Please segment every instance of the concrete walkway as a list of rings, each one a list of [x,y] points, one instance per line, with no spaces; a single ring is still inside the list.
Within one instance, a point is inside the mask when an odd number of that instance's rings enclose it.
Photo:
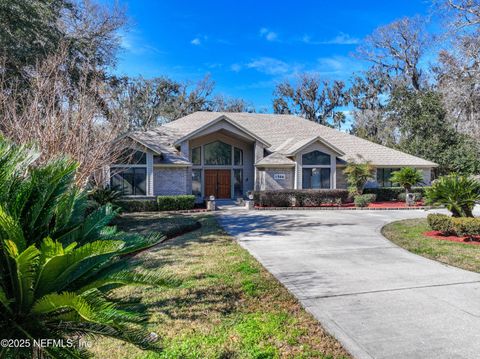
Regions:
[[[394,220],[427,216],[425,211],[246,211],[235,207],[218,212],[220,223],[232,235],[299,299],[305,308],[313,314],[330,333],[336,337],[355,358],[436,358],[480,358],[480,275],[438,263],[410,253],[387,241],[379,232],[383,225]]]

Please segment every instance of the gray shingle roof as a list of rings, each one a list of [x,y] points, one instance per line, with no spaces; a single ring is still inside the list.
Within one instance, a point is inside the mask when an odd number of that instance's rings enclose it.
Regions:
[[[275,152],[265,157],[256,163],[256,165],[261,167],[264,166],[268,167],[269,166],[295,166],[295,162],[284,155],[278,152]]]
[[[171,165],[191,165],[188,159],[183,156],[173,145],[175,141],[179,136],[175,130],[159,127],[154,130],[144,131],[137,131],[129,133],[128,136],[129,137],[143,145],[159,156],[154,164]]]
[[[174,131],[176,135],[184,136],[221,116],[225,116],[267,141],[273,146],[268,149],[272,152],[278,151],[283,152],[298,143],[317,135],[346,154],[339,159],[346,160],[362,158],[378,166],[408,166],[431,167],[438,166],[433,162],[429,161],[372,142],[316,123],[294,115],[285,115],[240,113],[196,112],[160,127]]]

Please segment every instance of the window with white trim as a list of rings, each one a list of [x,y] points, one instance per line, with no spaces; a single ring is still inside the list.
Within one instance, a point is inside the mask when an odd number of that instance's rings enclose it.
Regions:
[[[331,189],[331,156],[323,152],[316,150],[309,152],[302,155],[302,189]]]
[[[146,153],[135,149],[126,148],[112,166],[110,166],[110,186],[124,195],[146,195],[147,191],[146,187],[147,179],[147,166]]]

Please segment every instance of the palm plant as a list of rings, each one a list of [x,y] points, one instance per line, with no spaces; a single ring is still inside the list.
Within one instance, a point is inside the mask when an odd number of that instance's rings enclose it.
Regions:
[[[422,172],[414,168],[408,167],[404,167],[399,170],[393,172],[389,180],[393,183],[398,183],[402,187],[404,187],[406,193],[409,193],[412,187],[422,182],[423,178]]]
[[[351,161],[347,163],[346,167],[343,172],[346,176],[348,186],[349,190],[352,195],[362,195],[364,187],[368,180],[373,179],[375,169],[370,162],[359,163],[354,161]]]
[[[408,167],[404,167],[399,170],[392,172],[390,179],[391,183],[397,183],[404,188],[406,193],[405,200],[408,204],[413,204],[414,200],[409,198],[409,194],[412,187],[422,182],[423,178],[422,172],[414,168]]]
[[[88,195],[89,201],[93,202],[91,206],[96,207],[109,204],[115,204],[116,201],[119,200],[122,195],[122,193],[113,188],[108,186],[106,187],[100,187],[98,186],[89,191]]]
[[[453,217],[473,217],[473,209],[477,201],[480,201],[480,181],[473,178],[456,174],[452,174],[441,177],[434,182],[431,187],[426,190],[425,195],[427,203],[435,205],[443,205],[451,212]]]
[[[4,339],[75,338],[84,334],[96,334],[116,337],[143,347],[156,348],[145,328],[147,316],[134,310],[132,306],[113,302],[108,296],[113,289],[129,284],[152,285],[168,284],[169,279],[149,272],[129,269],[121,255],[147,247],[159,241],[159,236],[143,237],[119,232],[113,227],[106,226],[116,213],[104,205],[88,215],[86,194],[74,186],[76,164],[67,159],[59,159],[42,166],[34,167],[38,152],[31,148],[14,145],[0,138],[0,330]],[[85,357],[86,353],[79,348],[53,347],[41,349],[38,355],[56,357]],[[4,348],[0,348],[0,357],[32,358],[32,348]]]

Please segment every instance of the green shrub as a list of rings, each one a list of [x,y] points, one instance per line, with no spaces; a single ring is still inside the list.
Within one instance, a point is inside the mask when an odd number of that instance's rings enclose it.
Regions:
[[[158,210],[161,211],[186,210],[189,210],[194,208],[196,196],[192,195],[176,195],[174,196],[158,196],[157,199]]]
[[[374,194],[365,194],[361,195],[358,195],[354,197],[354,203],[356,207],[367,207],[368,205],[376,200],[376,195]]]
[[[452,217],[442,214],[430,214],[427,216],[427,220],[428,224],[432,230],[439,231],[446,234],[453,234],[454,232],[454,228],[452,220]]]
[[[422,194],[418,192],[413,192],[415,193],[410,193],[414,195],[414,200],[417,201],[421,200],[422,198]],[[406,201],[406,194],[407,193],[403,192],[399,194],[397,198],[400,201]]]
[[[462,237],[475,236],[480,235],[480,218],[460,217],[452,217],[442,214],[429,214],[427,217],[428,224],[432,230],[436,230],[448,235],[454,235]]]
[[[286,190],[264,191],[257,191],[253,192],[255,205],[266,207],[289,207],[294,206],[301,207],[305,206],[310,207],[325,205],[338,205],[351,202],[348,190],[342,189],[322,189],[320,190]]]
[[[480,235],[480,218],[458,217],[460,218],[452,218],[453,225],[455,234],[458,236],[467,237],[472,236],[476,236]]]
[[[12,144],[0,137],[0,279],[0,330],[7,338],[21,343],[34,338],[52,339],[56,342],[81,335],[97,335],[113,337],[137,345],[142,348],[160,350],[160,346],[153,343],[147,330],[149,314],[143,309],[119,298],[113,299],[113,290],[128,285],[164,285],[173,282],[159,273],[138,268],[131,270],[131,264],[120,256],[154,245],[164,238],[156,233],[144,238],[134,233],[123,233],[108,225],[117,214],[108,204],[87,213],[87,193],[74,185],[78,164],[66,158],[58,158],[42,164],[36,162],[41,154],[31,147]],[[77,346],[52,346],[44,349],[21,345],[16,347],[3,346],[0,356],[4,358],[82,358],[91,356],[84,349]]]
[[[105,205],[110,204],[115,204],[117,200],[119,200],[121,196],[121,192],[114,189],[109,186],[106,187],[96,186],[88,192],[88,199],[96,204],[96,207]]]
[[[470,177],[456,174],[452,174],[441,177],[433,183],[432,187],[426,191],[425,195],[427,204],[439,205],[443,205],[451,212],[453,217],[473,217],[473,209],[477,201],[480,201],[480,181]]]
[[[124,199],[118,200],[114,203],[120,207],[122,212],[150,212],[157,211],[158,209],[157,201],[152,198],[145,198],[141,199]]]
[[[405,193],[405,189],[401,187],[381,187],[377,188],[365,188],[363,194],[377,194],[377,201],[383,202],[384,201],[394,201],[398,200],[398,196],[402,193]],[[423,197],[425,192],[429,187],[413,187],[412,190],[413,192],[418,193]]]
[[[346,180],[348,184],[349,192],[353,195],[362,195],[365,185],[369,180],[374,178],[375,169],[370,162],[359,163],[354,160],[349,160],[343,172],[345,174]]]

